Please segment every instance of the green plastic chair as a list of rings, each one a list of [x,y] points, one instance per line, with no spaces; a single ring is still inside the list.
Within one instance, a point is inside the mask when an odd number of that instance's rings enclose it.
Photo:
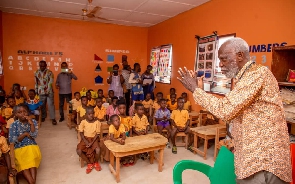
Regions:
[[[206,175],[209,179],[211,184],[236,184],[236,176],[234,172],[234,157],[233,153],[229,151],[226,147],[222,146],[217,157],[215,162],[214,167],[209,166],[209,165],[191,160],[184,160],[180,161],[174,166],[173,173],[173,178],[174,184],[182,184],[182,172],[187,169],[190,169],[199,171]]]

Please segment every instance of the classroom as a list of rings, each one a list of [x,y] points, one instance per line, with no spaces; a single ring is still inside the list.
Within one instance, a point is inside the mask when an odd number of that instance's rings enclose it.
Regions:
[[[259,177],[266,184],[295,183],[295,65],[293,61],[295,57],[295,0],[287,0],[114,0],[0,0],[0,183],[39,183],[43,184],[68,183],[200,183],[205,184],[256,183],[251,177]],[[201,170],[199,163],[213,170],[209,173]]]

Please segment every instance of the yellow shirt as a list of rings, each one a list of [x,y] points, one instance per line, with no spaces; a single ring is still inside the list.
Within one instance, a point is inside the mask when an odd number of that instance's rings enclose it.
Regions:
[[[83,108],[81,104],[81,106],[77,106],[79,107],[75,110],[80,113],[80,117],[83,117],[86,113],[86,109]]]
[[[170,117],[173,121],[174,119],[174,121],[176,125],[181,127],[185,127],[186,124],[189,118],[189,115],[187,110],[181,110],[181,111],[177,109],[178,110],[173,110]]]
[[[13,110],[12,108],[8,107],[6,109],[5,107],[4,113],[4,117],[7,119],[11,117]]]
[[[81,100],[77,101],[79,100],[73,99],[71,100],[72,108],[73,110],[77,110],[78,107],[81,106]]]
[[[141,119],[136,113],[135,115],[132,119],[132,127],[135,127],[135,130],[138,131],[145,131],[147,126],[149,125],[147,117],[144,114]]]
[[[87,106],[96,106],[96,101],[93,99],[89,100],[88,101]]]
[[[88,120],[82,120],[78,128],[79,133],[80,132],[83,132],[84,134],[84,136],[93,138],[94,137],[98,134],[100,134],[101,121],[100,123],[98,120],[93,122],[94,123],[90,123],[86,121]]]
[[[11,118],[7,121],[6,128],[10,128],[11,124],[15,121],[14,118]]]
[[[128,116],[127,116],[124,118],[119,116],[120,118],[121,125],[122,123],[125,127],[125,130],[127,131],[131,130],[129,129],[132,128],[132,120],[131,122],[132,118]]]
[[[104,118],[106,114],[106,108],[102,106],[101,109],[96,106],[94,109],[94,116],[98,118],[99,119],[104,119]]]
[[[21,96],[18,100],[15,96],[15,99],[16,105],[23,103],[24,103],[24,98],[22,97]]]
[[[7,153],[9,150],[9,146],[8,146],[6,138],[4,136],[0,136],[0,158],[2,154],[3,153]]]
[[[157,110],[161,107],[160,106],[155,100],[152,107],[153,108],[156,110]]]
[[[176,101],[173,105],[171,101],[168,101],[167,103],[168,109],[172,111],[177,109],[177,103]]]
[[[184,103],[183,109],[188,110],[189,110],[189,106],[191,106],[191,104],[189,100],[188,101]]]
[[[142,103],[144,107],[145,108],[149,108],[153,106],[153,101],[151,98],[149,101],[143,100]]]
[[[109,135],[112,134],[113,134],[115,139],[119,138],[121,134],[124,134],[125,132],[125,126],[121,123],[118,130],[115,130],[117,129],[113,126],[115,125],[110,125],[109,130]]]

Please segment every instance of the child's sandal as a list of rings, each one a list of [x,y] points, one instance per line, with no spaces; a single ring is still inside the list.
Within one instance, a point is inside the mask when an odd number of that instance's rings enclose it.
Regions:
[[[173,154],[177,154],[177,147],[175,146],[172,147],[172,152]]]
[[[128,164],[126,160],[125,160],[123,161],[122,162],[122,166],[127,167],[129,166],[129,162]]]
[[[191,151],[193,153],[194,153],[194,149],[193,151],[192,146],[188,147],[187,150]]]
[[[133,166],[135,164],[133,159],[130,159],[129,162],[129,166]]]
[[[88,174],[92,171],[93,167],[93,164],[87,164],[86,173],[87,174]]]
[[[99,163],[97,161],[95,164],[94,162],[94,167],[96,170],[97,171],[101,171],[102,169]]]

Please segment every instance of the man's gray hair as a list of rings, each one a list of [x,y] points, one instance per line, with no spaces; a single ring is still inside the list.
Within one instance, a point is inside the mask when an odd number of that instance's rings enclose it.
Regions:
[[[225,45],[226,43],[226,50],[229,49],[234,49],[234,51],[235,53],[242,52],[244,53],[245,59],[250,60],[249,46],[248,45],[246,41],[241,38],[237,37],[233,38],[231,38],[224,43]]]

